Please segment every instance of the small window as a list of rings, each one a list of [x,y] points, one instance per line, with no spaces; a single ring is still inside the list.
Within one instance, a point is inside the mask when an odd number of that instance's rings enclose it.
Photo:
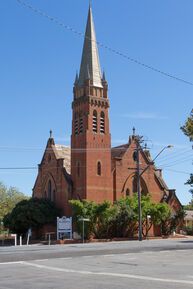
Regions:
[[[94,110],[93,115],[93,132],[97,133],[97,114],[96,110]]]
[[[103,111],[102,110],[100,117],[100,133],[105,133],[105,115]]]
[[[98,162],[97,165],[97,175],[100,176],[101,176],[101,162]]]

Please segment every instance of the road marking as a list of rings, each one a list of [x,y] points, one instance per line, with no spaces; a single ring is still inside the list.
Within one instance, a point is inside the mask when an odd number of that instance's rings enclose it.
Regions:
[[[36,259],[38,260],[34,260],[40,262],[47,261],[50,259]]]
[[[78,258],[93,258],[97,257],[93,255],[89,255],[87,256],[82,256]],[[76,256],[75,258],[77,258]]]
[[[105,272],[96,272],[70,269],[67,269],[49,266],[42,265],[28,262],[23,261],[25,262],[20,262],[24,265],[26,265],[34,267],[40,269],[45,269],[47,270],[60,272],[67,273],[72,273],[84,275],[88,275],[107,276],[123,278],[134,279],[140,280],[151,281],[167,283],[186,284],[193,285],[193,281],[185,280],[169,279],[165,279],[147,276],[138,275],[126,274],[117,273]]]
[[[0,265],[11,265],[18,264],[22,264],[22,261],[17,261],[13,262],[4,262],[0,263]]]

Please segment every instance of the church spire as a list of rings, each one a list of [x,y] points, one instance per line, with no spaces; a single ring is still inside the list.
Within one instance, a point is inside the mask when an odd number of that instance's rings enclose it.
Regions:
[[[81,64],[79,77],[78,86],[83,86],[85,81],[88,77],[88,72],[89,70],[90,79],[93,85],[94,86],[99,87],[103,87],[101,78],[101,72],[97,45],[96,38],[94,23],[92,14],[92,10],[91,5],[89,5],[89,9],[85,36]]]

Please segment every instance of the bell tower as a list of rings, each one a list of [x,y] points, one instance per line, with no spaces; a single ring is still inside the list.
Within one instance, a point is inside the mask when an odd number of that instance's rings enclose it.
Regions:
[[[104,200],[113,200],[113,191],[111,169],[111,137],[109,129],[109,122],[108,111],[109,107],[108,92],[108,85],[105,78],[105,74],[101,75],[100,65],[97,44],[91,6],[89,8],[82,57],[79,76],[77,72],[76,76],[73,91],[74,98],[72,104],[72,124],[71,147],[71,172],[73,184],[73,192],[75,196],[81,199],[86,199],[101,202]]]

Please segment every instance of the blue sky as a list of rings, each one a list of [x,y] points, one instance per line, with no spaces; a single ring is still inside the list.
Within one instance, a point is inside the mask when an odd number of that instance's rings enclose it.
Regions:
[[[41,160],[42,154],[46,144],[50,128],[52,128],[56,143],[69,144],[71,129],[71,112],[72,90],[75,74],[79,69],[83,42],[83,38],[64,29],[45,18],[23,7],[15,0],[0,0],[0,95],[1,99],[0,128],[1,141],[0,146],[0,167],[15,167],[36,166]],[[104,49],[99,48],[101,67],[105,69],[107,79],[109,84],[110,112],[110,121],[113,146],[126,143],[134,125],[137,133],[143,135],[154,157],[166,144],[173,144],[175,148],[165,151],[157,160],[157,165],[162,167],[165,180],[170,188],[176,188],[178,198],[185,204],[190,200],[189,187],[184,185],[188,177],[188,173],[192,171],[192,155],[191,144],[180,130],[180,126],[184,123],[192,108],[193,101],[193,86],[177,81],[154,72],[127,60]],[[93,0],[92,4],[97,37],[99,41],[130,56],[144,63],[188,81],[193,82],[193,40],[192,35],[193,19],[192,15],[193,7],[193,0],[145,0],[100,1]],[[64,24],[69,25],[80,32],[84,33],[88,9],[88,1],[82,0],[30,0],[26,2],[61,20]],[[33,170],[25,171],[12,171],[0,170],[0,180],[9,186],[15,186],[25,193],[30,195],[36,176],[37,172]]]

